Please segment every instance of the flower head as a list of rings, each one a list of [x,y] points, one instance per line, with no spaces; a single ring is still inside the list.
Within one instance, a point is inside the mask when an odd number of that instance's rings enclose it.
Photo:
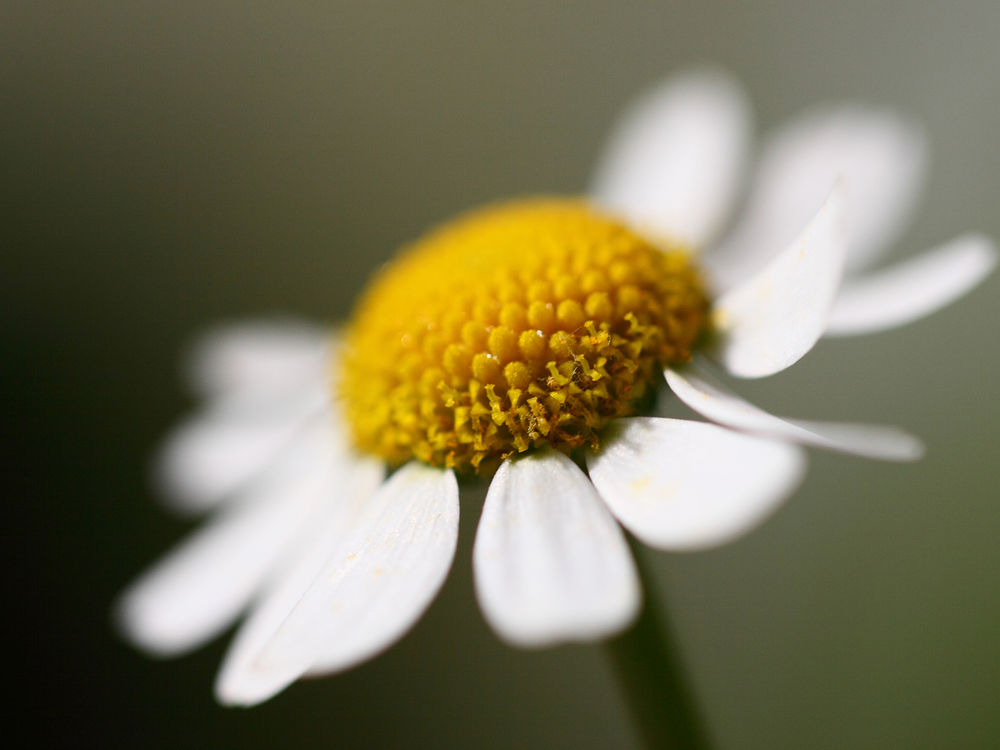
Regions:
[[[256,704],[303,675],[340,671],[376,655],[403,635],[429,605],[447,575],[456,547],[459,509],[456,471],[491,477],[474,546],[475,587],[485,617],[504,640],[525,647],[606,637],[632,622],[642,595],[621,526],[659,549],[684,550],[719,545],[755,527],[798,485],[805,468],[804,444],[889,460],[912,460],[923,451],[918,440],[895,428],[786,419],[768,414],[736,396],[708,374],[706,361],[741,379],[768,376],[795,364],[823,336],[875,331],[915,320],[963,294],[991,269],[996,255],[989,240],[970,234],[896,267],[867,274],[912,208],[924,162],[923,137],[910,123],[886,111],[846,107],[816,111],[794,122],[765,143],[747,209],[721,241],[714,243],[739,184],[748,143],[748,107],[738,86],[720,72],[698,71],[671,79],[642,98],[622,119],[588,200],[532,199],[490,206],[447,223],[407,248],[375,277],[347,325],[337,333],[286,320],[222,328],[203,339],[192,358],[192,381],[208,405],[169,439],[160,466],[166,492],[180,508],[218,511],[215,519],[134,585],[122,599],[121,618],[128,637],[153,652],[172,654],[197,646],[249,609],[220,673],[216,692],[223,703]],[[644,416],[664,374],[672,393],[712,423]]]
[[[362,299],[348,331],[337,390],[358,448],[396,465],[414,457],[432,465],[492,473],[501,459],[547,445],[567,453],[582,447],[598,448],[600,432],[612,418],[629,414],[667,364],[683,364],[706,326],[708,304],[699,278],[684,252],[658,249],[619,222],[604,216],[583,202],[538,199],[500,205],[467,214],[417,242],[381,272]]]

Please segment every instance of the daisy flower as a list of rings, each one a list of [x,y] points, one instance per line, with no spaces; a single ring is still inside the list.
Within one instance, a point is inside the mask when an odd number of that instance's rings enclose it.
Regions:
[[[924,170],[926,145],[918,127],[889,111],[852,106],[812,110],[765,140],[742,215],[725,224],[743,179],[750,144],[749,109],[740,87],[721,71],[699,70],[671,78],[636,102],[616,129],[587,199],[531,198],[474,210],[425,235],[378,272],[346,325],[334,331],[288,319],[252,322],[212,330],[197,343],[189,360],[190,383],[205,405],[169,437],[158,465],[164,493],[176,508],[215,517],[125,592],[118,611],[127,637],[159,656],[184,653],[224,630],[246,612],[217,679],[216,696],[225,704],[255,705],[301,677],[342,671],[376,655],[404,635],[431,603],[451,567],[458,532],[459,496],[456,474],[475,473],[490,479],[474,545],[475,588],[484,616],[503,641],[526,647],[599,639],[619,632],[635,619],[643,596],[623,528],[655,549],[688,550],[723,544],[757,526],[800,482],[806,462],[802,444],[888,460],[915,460],[923,450],[918,440],[892,427],[784,419],[752,406],[711,377],[711,362],[737,379],[771,376],[798,361],[823,336],[868,333],[910,322],[960,297],[990,271],[996,255],[988,239],[967,234],[903,264],[870,271],[911,213]],[[645,416],[664,376],[672,393],[711,422]]]

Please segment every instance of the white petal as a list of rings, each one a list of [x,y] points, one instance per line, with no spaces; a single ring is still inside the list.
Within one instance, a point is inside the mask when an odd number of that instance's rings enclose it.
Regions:
[[[248,482],[261,474],[284,449],[289,450],[311,420],[327,420],[335,424],[335,419],[326,402],[327,397],[321,394],[313,398],[300,398],[278,403],[246,405],[242,408],[231,408],[230,404],[215,404],[179,425],[168,437],[157,458],[156,479],[162,493],[172,508],[189,513],[205,511],[247,486]]]
[[[302,453],[295,462],[288,462],[234,507],[201,529],[142,577],[124,594],[119,612],[124,631],[135,643],[154,653],[166,655],[185,652],[219,633],[239,615],[291,542],[318,507],[324,490],[338,472],[338,455],[319,434],[312,440],[304,441]]]
[[[504,462],[491,482],[477,531],[473,561],[477,594],[485,617],[500,637],[515,645],[534,647],[569,641],[586,641],[610,635],[627,626],[636,615],[641,597],[634,564],[622,532],[604,506],[589,480],[569,458],[552,450]]]
[[[692,365],[681,370],[666,370],[666,379],[673,392],[687,405],[707,418],[730,427],[855,455],[891,461],[911,461],[922,457],[924,449],[919,439],[895,427],[878,425],[798,420],[787,419],[771,415],[723,388]]]
[[[805,472],[805,453],[794,445],[746,435],[709,424],[675,419],[637,418],[618,421],[612,428],[611,436],[596,456],[587,455],[590,477],[618,520],[648,545],[670,550],[696,550],[724,544],[758,526],[796,488]]]
[[[982,280],[996,265],[996,250],[990,238],[979,235],[965,235],[920,256],[888,268],[846,282],[835,302],[825,335],[845,336],[869,333],[903,325],[932,313],[962,296]]]
[[[756,275],[725,294],[716,302],[714,322],[719,335],[715,354],[731,374],[747,378],[771,375],[793,364],[812,348],[823,332],[842,274],[844,250],[843,190],[839,182],[820,210],[795,241]]]
[[[667,79],[635,102],[622,118],[614,132],[598,170],[591,195],[603,205],[624,215],[631,223],[657,237],[678,240],[698,248],[714,234],[725,219],[739,183],[747,151],[750,115],[748,103],[739,85],[726,74],[717,70],[698,70]]]
[[[359,460],[353,464],[349,473],[328,489],[330,500],[319,515],[311,524],[306,536],[298,546],[298,551],[272,580],[266,591],[239,629],[227,652],[216,681],[215,690],[218,701],[228,705],[251,705],[270,698],[277,690],[267,673],[258,673],[254,666],[256,658],[320,573],[331,553],[356,522],[383,480],[384,468],[373,461]]]
[[[455,552],[459,510],[457,485],[453,473],[411,462],[395,473],[368,502],[362,516],[332,552],[311,585],[247,668],[247,683],[254,696],[239,699],[237,689],[228,699],[248,704],[268,698],[311,669],[327,671],[344,670],[376,655],[401,637],[418,619],[443,584]]]
[[[298,320],[276,318],[223,325],[206,332],[194,344],[187,360],[188,379],[196,392],[205,396],[220,396],[263,397],[297,392],[327,377],[334,340],[332,333],[327,329]]]
[[[869,265],[893,242],[910,218],[926,172],[926,142],[918,125],[889,111],[848,106],[822,108],[804,114],[776,132],[766,143],[751,189],[749,207],[713,260],[722,283],[727,287],[763,265],[773,248],[784,246],[809,216],[836,178],[844,177],[848,191],[848,270]]]

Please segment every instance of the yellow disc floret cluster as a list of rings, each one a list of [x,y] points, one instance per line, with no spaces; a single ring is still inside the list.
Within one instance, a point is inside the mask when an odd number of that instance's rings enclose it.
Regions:
[[[599,213],[582,201],[534,199],[488,207],[459,217],[416,242],[380,271],[358,304],[348,329],[338,374],[338,389],[356,446],[395,465],[415,457],[434,465],[490,472],[501,458],[546,444],[568,453],[581,446],[598,447],[600,429],[612,418],[629,414],[666,364],[685,362],[705,326],[708,306],[700,279],[683,251],[658,249],[617,221]]]

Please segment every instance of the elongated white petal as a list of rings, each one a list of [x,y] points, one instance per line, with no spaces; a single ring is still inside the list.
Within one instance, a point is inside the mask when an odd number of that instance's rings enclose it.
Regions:
[[[666,550],[698,550],[724,544],[756,527],[797,487],[805,471],[805,452],[793,445],[743,434],[710,424],[675,419],[637,418],[618,421],[598,455],[588,456],[588,468],[592,481],[619,521],[646,544]]]
[[[673,392],[687,405],[707,418],[729,427],[860,456],[891,461],[911,461],[922,457],[924,449],[920,440],[906,432],[891,426],[786,419],[769,414],[725,389],[693,365],[680,370],[666,370],[666,379]]]
[[[187,360],[188,378],[194,391],[205,396],[220,396],[265,397],[296,392],[328,376],[330,356],[334,341],[332,333],[327,329],[299,320],[275,318],[249,321],[219,326],[203,334],[194,344]]]
[[[926,144],[922,130],[914,123],[890,111],[853,106],[836,106],[813,110],[791,121],[767,140],[754,180],[747,210],[710,262],[725,288],[761,267],[775,247],[782,247],[804,223],[836,178],[844,177],[848,191],[848,230],[847,269],[852,270],[869,266],[893,242],[909,220],[925,176]]]
[[[230,624],[246,606],[282,554],[320,504],[323,491],[337,475],[339,455],[320,434],[314,434],[311,440],[303,440],[302,453],[272,474],[239,503],[201,529],[136,582],[123,597],[119,611],[123,628],[132,641],[154,653],[166,655],[184,652],[208,640]]]
[[[552,450],[504,462],[491,482],[476,536],[473,561],[477,595],[485,617],[500,637],[515,645],[534,647],[569,641],[591,640],[613,634],[627,625],[636,615],[641,596],[633,561],[623,535],[585,475],[570,459]]]
[[[907,324],[936,311],[962,296],[987,276],[996,264],[997,254],[993,242],[987,237],[971,234],[957,238],[946,244],[915,258],[885,269],[846,282],[834,304],[825,336],[846,336],[870,333]]]
[[[156,478],[163,496],[174,509],[190,513],[206,511],[247,486],[250,481],[262,473],[281,452],[292,444],[312,419],[334,420],[324,394],[317,394],[315,398],[298,398],[279,403],[232,408],[228,405],[216,404],[184,422],[169,435],[157,459]]]
[[[329,500],[314,520],[297,546],[298,550],[272,579],[264,593],[240,628],[228,650],[216,681],[215,690],[218,701],[228,705],[251,705],[267,699],[276,691],[269,673],[257,671],[254,666],[256,658],[320,573],[331,554],[353,527],[383,480],[384,468],[375,461],[358,459],[349,466],[351,470],[328,489]]]
[[[750,119],[748,102],[737,82],[719,70],[699,70],[669,78],[637,101],[625,114],[613,134],[594,181],[592,196],[601,204],[626,216],[636,227],[658,237],[676,239],[698,248],[710,239],[724,221],[736,192],[746,156]]]
[[[349,533],[335,547],[312,583],[248,666],[247,684],[252,686],[254,696],[239,700],[237,690],[229,699],[249,704],[268,698],[313,668],[331,671],[347,669],[375,655],[401,637],[426,609],[444,581],[455,551],[459,510],[457,485],[453,473],[412,463],[402,468],[379,489]]]
[[[719,337],[715,354],[732,375],[750,378],[771,375],[793,364],[812,348],[823,332],[842,274],[845,245],[842,187],[838,184],[814,218],[794,242],[757,274],[722,296],[716,303],[714,314]]]

